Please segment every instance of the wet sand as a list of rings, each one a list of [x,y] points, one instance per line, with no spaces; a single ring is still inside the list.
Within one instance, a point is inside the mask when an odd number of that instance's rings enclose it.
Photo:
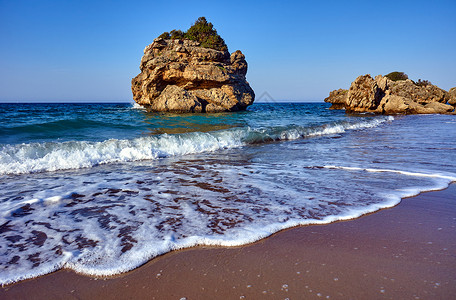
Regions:
[[[143,266],[131,272],[110,278],[93,278],[77,274],[68,270],[62,270],[48,275],[0,288],[0,299],[287,299],[454,299],[456,292],[456,184],[452,184],[447,190],[424,193],[412,198],[405,199],[397,206],[353,220],[324,225],[305,226],[285,230],[256,243],[241,247],[228,248],[214,247],[198,247],[173,252],[154,259]]]

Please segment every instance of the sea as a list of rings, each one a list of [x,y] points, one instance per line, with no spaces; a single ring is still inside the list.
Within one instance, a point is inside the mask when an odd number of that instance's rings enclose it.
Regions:
[[[132,270],[161,255],[174,250],[201,245],[236,246],[252,243],[284,229],[301,225],[322,224],[351,219],[399,204],[402,199],[427,191],[443,189],[456,179],[456,117],[449,115],[423,115],[387,116],[364,114],[351,115],[339,110],[330,110],[327,103],[256,103],[243,112],[211,114],[183,114],[151,113],[133,103],[91,104],[0,104],[0,284],[5,285],[52,272],[63,268],[93,276],[108,276]]]

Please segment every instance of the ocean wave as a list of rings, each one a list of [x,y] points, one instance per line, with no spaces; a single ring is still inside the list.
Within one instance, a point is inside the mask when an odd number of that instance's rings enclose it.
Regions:
[[[137,103],[133,103],[131,108],[134,109],[145,110],[145,107],[142,106]]]
[[[295,125],[280,127],[270,127],[255,129],[248,127],[223,130],[211,132],[193,132],[171,135],[166,134],[129,139],[111,139],[100,142],[80,141],[54,142],[19,144],[14,145],[10,144],[0,146],[0,174],[22,174],[70,169],[89,168],[97,165],[113,163],[147,160],[152,160],[166,157],[200,153],[232,148],[241,147],[250,144],[290,140],[343,133],[348,130],[356,130],[375,127],[387,121],[391,121],[393,117],[380,117],[354,122],[343,122],[310,127],[304,127]]]
[[[22,133],[49,133],[58,132],[62,130],[69,130],[91,128],[97,128],[101,126],[106,126],[106,122],[97,121],[93,120],[79,119],[64,119],[60,120],[47,121],[43,120],[38,123],[24,124],[17,124],[14,126],[5,126],[2,128],[0,128],[0,134],[11,135]]]

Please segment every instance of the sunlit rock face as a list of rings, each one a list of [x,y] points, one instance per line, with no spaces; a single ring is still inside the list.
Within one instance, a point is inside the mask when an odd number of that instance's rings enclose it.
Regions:
[[[181,113],[220,112],[244,110],[253,103],[255,96],[254,92],[246,80],[247,63],[241,51],[237,50],[230,55],[228,51],[220,51],[201,47],[199,42],[190,40],[166,39],[157,39],[146,47],[140,65],[141,73],[132,79],[132,85],[133,99],[139,104],[151,111]]]
[[[436,86],[431,84],[419,85],[409,79],[405,80],[392,81],[386,77],[379,75],[373,78],[368,74],[357,77],[352,83],[348,91],[340,89],[331,92],[325,101],[332,104],[331,109],[344,109],[349,113],[353,113],[368,112],[380,114],[435,114],[454,113],[456,105],[455,96]]]

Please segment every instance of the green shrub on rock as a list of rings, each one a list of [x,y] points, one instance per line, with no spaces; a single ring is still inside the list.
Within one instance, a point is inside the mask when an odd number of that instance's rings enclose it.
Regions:
[[[396,72],[392,72],[384,76],[393,81],[406,80],[408,79],[408,75],[403,72],[394,71]]]
[[[185,33],[180,30],[173,30],[169,33],[170,32],[165,32],[158,37],[164,39],[180,39],[178,40],[186,39],[193,40],[199,42],[201,47],[214,49],[221,51],[227,51],[228,49],[226,44],[224,40],[220,36],[214,28],[212,23],[208,22],[205,17],[199,17],[195,22]]]
[[[168,39],[170,38],[170,34],[169,32],[165,32],[163,33],[159,36],[157,37],[163,39]]]
[[[416,84],[414,85],[421,86],[427,86],[433,84],[430,81],[426,80],[418,79],[418,81],[414,83]]]
[[[183,39],[184,37],[184,33],[180,30],[172,30],[170,33],[170,39]]]
[[[200,17],[187,31],[183,36],[187,39],[194,40],[200,42],[202,47],[223,51],[227,50],[227,47],[223,39],[218,35],[217,31],[213,28],[213,24],[207,21],[205,17]]]

